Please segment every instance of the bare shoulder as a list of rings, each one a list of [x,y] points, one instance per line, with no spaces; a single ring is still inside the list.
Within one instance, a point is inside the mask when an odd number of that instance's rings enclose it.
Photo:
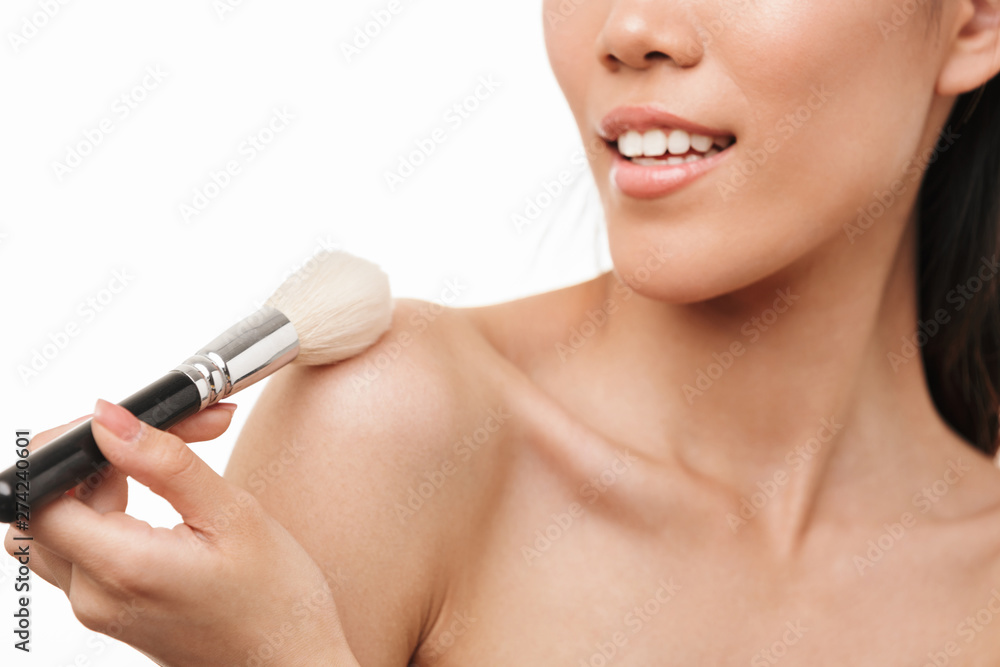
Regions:
[[[485,511],[503,478],[506,433],[514,430],[504,399],[509,371],[479,328],[462,312],[417,300],[397,300],[391,328],[375,345],[360,356],[329,367],[287,367],[271,378],[249,417],[226,470],[226,477],[254,493],[327,572],[351,647],[364,665],[404,665],[434,619],[451,567],[471,542],[468,530]],[[474,456],[480,431],[491,433],[491,446]]]
[[[497,351],[521,369],[529,373],[532,368],[545,365],[558,358],[558,346],[571,344],[572,329],[583,322],[582,315],[590,309],[602,307],[602,301],[606,295],[606,274],[585,282],[520,299],[486,307],[463,309],[469,319]]]

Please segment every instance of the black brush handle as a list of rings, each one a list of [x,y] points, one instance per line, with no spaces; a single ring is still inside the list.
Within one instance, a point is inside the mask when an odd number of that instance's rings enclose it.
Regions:
[[[36,509],[65,493],[109,465],[95,442],[91,428],[91,420],[87,420],[31,453],[21,461],[21,468],[15,465],[0,473],[0,522],[9,523],[25,518],[27,508]],[[201,410],[201,395],[194,381],[186,373],[171,371],[158,380],[119,403],[142,421],[156,428],[166,429]]]

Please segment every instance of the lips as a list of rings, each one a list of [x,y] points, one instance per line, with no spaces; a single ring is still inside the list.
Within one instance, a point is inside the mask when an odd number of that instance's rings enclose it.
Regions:
[[[606,116],[597,127],[598,134],[615,153],[611,177],[624,194],[643,199],[660,197],[683,187],[714,167],[729,156],[731,147],[736,141],[735,135],[724,129],[710,127],[692,122],[670,113],[658,105],[619,106]]]
[[[621,135],[630,130],[634,130],[641,133],[654,128],[667,129],[679,129],[684,130],[691,134],[697,134],[714,137],[733,137],[732,133],[720,128],[712,128],[692,122],[670,113],[655,105],[648,105],[626,106],[618,107],[606,115],[599,124],[597,129],[600,136],[607,141],[616,141]]]

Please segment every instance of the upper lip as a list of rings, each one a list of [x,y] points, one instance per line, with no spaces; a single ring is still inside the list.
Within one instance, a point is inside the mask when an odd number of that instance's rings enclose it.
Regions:
[[[619,106],[607,114],[600,122],[597,129],[599,136],[607,141],[615,141],[623,134],[631,130],[642,132],[656,128],[681,129],[693,134],[698,134],[713,137],[721,137],[734,136],[730,132],[721,129],[711,128],[692,122],[668,112],[657,104]]]

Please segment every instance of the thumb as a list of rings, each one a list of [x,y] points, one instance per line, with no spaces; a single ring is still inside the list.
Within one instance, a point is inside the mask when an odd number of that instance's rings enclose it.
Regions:
[[[103,400],[98,400],[93,417],[92,432],[101,451],[112,465],[165,499],[179,512],[186,524],[198,530],[209,529],[218,508],[232,502],[234,496],[231,486],[217,473],[193,452],[178,436],[159,430],[140,421],[125,408]]]

